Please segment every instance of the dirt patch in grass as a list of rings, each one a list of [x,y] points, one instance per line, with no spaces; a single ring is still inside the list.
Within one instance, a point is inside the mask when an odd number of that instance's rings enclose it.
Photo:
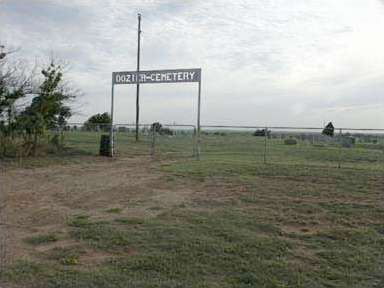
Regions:
[[[146,284],[139,283],[137,287],[152,287],[161,282],[166,287],[186,286],[195,287],[212,287],[201,284],[221,283],[225,287],[248,287],[256,285],[270,287],[277,283],[283,287],[332,287],[332,278],[341,282],[340,287],[349,287],[348,281],[364,281],[378,278],[373,269],[379,258],[377,251],[382,251],[383,207],[379,176],[336,169],[333,174],[326,169],[287,170],[283,167],[243,167],[220,170],[223,165],[202,167],[203,163],[192,162],[184,171],[177,162],[155,162],[147,156],[64,165],[52,165],[48,168],[14,169],[3,173],[1,180],[5,183],[7,218],[11,228],[9,246],[12,259],[33,260],[15,264],[12,278],[18,279],[19,273],[33,277],[36,273],[45,279],[56,273],[67,273],[67,268],[81,273],[74,275],[86,283],[93,283],[95,287],[103,287],[105,279],[119,279],[124,282],[131,277],[149,277]],[[93,269],[98,276],[91,279],[87,272]],[[355,254],[361,266],[352,266]],[[352,273],[366,268],[356,279]],[[57,287],[71,287],[57,281]],[[32,244],[24,239],[34,239]],[[334,271],[327,270],[331,265]],[[363,238],[364,233],[371,236]]]
[[[164,172],[157,169],[158,164],[146,157],[98,161],[91,163],[84,163],[64,165],[52,165],[46,168],[11,169],[1,175],[6,199],[7,219],[11,228],[8,249],[10,253],[10,258],[15,259],[24,257],[42,249],[55,246],[62,247],[68,239],[68,220],[75,215],[85,215],[94,221],[107,221],[115,219],[116,217],[129,219],[133,218],[142,219],[153,218],[167,210],[184,205],[189,205],[194,190],[189,187],[197,185],[186,185],[185,181],[168,181]],[[46,235],[50,233],[58,233],[59,241],[35,247],[26,243],[25,239]]]

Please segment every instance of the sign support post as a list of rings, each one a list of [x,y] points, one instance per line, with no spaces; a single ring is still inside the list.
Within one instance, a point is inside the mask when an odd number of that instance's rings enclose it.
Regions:
[[[196,155],[198,160],[200,160],[201,140],[201,129],[200,125],[201,99],[201,78],[198,83],[198,107],[197,124],[197,150],[196,148],[197,153]]]
[[[110,115],[111,119],[110,130],[110,156],[113,157],[114,155],[114,133],[113,124],[114,106],[114,82],[112,78],[111,98],[111,113]]]

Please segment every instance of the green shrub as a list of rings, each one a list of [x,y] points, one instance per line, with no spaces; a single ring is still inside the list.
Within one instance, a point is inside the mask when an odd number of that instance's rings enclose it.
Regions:
[[[224,136],[228,135],[224,132],[217,131],[213,133],[215,134],[213,135],[220,136]]]
[[[174,130],[173,132],[170,128],[166,127],[164,128],[163,126],[160,130],[160,135],[166,135],[170,136],[174,135]]]
[[[68,221],[68,225],[74,227],[84,227],[90,225],[89,216],[87,215],[77,215],[72,218],[72,219]]]
[[[65,265],[76,265],[80,264],[80,260],[78,258],[74,257],[71,257],[67,258],[63,258],[61,261],[62,264]]]
[[[60,140],[60,136],[57,134],[56,134],[51,137],[49,137],[49,144],[57,148],[59,148],[61,143]]]
[[[355,144],[355,138],[348,136],[346,137],[342,137],[341,142],[342,147],[347,148],[352,148]]]
[[[105,212],[110,213],[118,213],[122,212],[123,209],[121,208],[115,207],[117,208],[110,208],[105,211]]]
[[[44,244],[52,242],[56,242],[58,239],[56,235],[54,234],[44,234],[42,235],[38,235],[29,237],[24,240],[27,243],[33,245],[37,245]]]
[[[297,144],[297,140],[293,138],[287,138],[289,139],[285,139],[284,142],[285,145],[295,145]]]

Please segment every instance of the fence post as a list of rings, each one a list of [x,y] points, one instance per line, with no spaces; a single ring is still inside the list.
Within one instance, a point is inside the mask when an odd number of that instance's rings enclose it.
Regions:
[[[268,133],[267,126],[264,131],[265,136],[264,139],[264,164],[266,164],[267,160],[267,131]]]
[[[110,153],[111,157],[114,157],[115,150],[114,147],[114,138],[113,123],[114,117],[113,119],[114,113],[114,88],[113,79],[114,75],[112,73],[112,79],[111,96],[111,113],[110,118],[111,116],[110,131]]]
[[[151,156],[154,157],[155,153],[155,146],[156,136],[155,127],[152,127],[152,134],[151,149]]]
[[[197,132],[197,139],[196,152],[196,156],[197,160],[201,160],[201,132]]]
[[[342,154],[342,143],[343,145],[342,138],[342,129],[339,130],[340,143],[339,148],[338,162],[338,166],[339,170],[341,168]]]
[[[193,146],[192,144],[193,148],[193,155],[191,156],[195,157],[196,155],[196,127],[193,127],[193,133],[192,138]]]

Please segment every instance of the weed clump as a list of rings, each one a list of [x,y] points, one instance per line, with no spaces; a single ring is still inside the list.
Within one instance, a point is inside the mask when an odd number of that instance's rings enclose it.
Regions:
[[[58,241],[58,237],[54,234],[46,234],[42,235],[38,235],[29,237],[23,240],[27,243],[33,245],[39,245]]]

